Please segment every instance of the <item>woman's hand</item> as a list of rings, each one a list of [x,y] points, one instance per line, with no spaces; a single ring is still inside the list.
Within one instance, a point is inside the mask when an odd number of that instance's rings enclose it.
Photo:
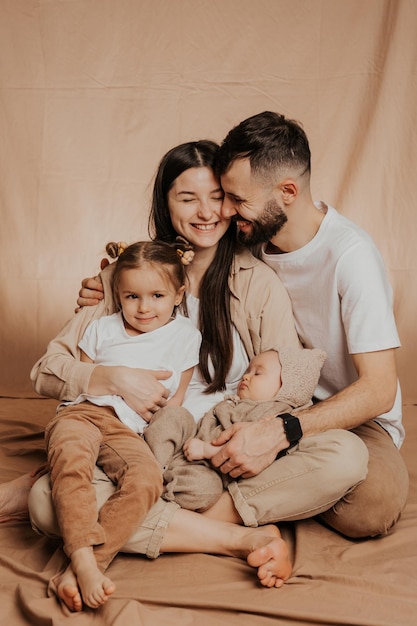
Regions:
[[[211,463],[216,467],[233,478],[241,477],[248,478],[257,475],[275,461],[278,452],[288,447],[289,444],[284,431],[282,419],[266,418],[256,422],[235,423],[227,429],[216,439],[210,442],[214,445],[223,446],[219,452],[211,458]]]
[[[88,393],[94,395],[120,395],[130,407],[149,422],[156,411],[166,405],[169,392],[160,381],[166,380],[172,375],[172,371],[162,370],[150,370],[120,366],[104,366],[98,365],[94,369],[89,382]]]

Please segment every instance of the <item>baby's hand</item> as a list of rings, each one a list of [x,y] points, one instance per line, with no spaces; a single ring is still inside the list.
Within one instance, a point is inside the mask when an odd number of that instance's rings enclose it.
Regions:
[[[183,451],[185,456],[188,461],[200,460],[205,458],[204,453],[204,442],[196,438],[191,438],[186,441],[183,447]]]

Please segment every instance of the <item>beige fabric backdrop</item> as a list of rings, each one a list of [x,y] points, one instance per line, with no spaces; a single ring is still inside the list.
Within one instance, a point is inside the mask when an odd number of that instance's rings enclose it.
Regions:
[[[303,122],[311,141],[313,156],[313,185],[315,198],[327,201],[371,232],[385,258],[395,292],[396,312],[403,348],[397,353],[405,403],[417,402],[415,355],[417,343],[415,327],[417,218],[415,204],[417,196],[417,1],[405,0],[0,0],[0,139],[1,272],[0,327],[1,371],[0,394],[9,395],[30,394],[29,368],[45,349],[47,343],[72,314],[81,277],[95,273],[106,242],[114,239],[132,241],[146,237],[150,186],[160,156],[176,143],[199,138],[221,140],[231,127],[249,115],[268,109],[282,112]]]

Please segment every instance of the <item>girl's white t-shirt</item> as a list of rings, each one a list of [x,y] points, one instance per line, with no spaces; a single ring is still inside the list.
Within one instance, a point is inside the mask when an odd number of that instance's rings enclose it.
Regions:
[[[179,314],[171,321],[158,329],[134,336],[128,335],[125,328],[120,312],[93,321],[87,328],[78,346],[98,365],[123,365],[129,367],[156,370],[169,370],[173,372],[171,377],[161,382],[169,391],[172,396],[178,387],[182,372],[198,364],[201,341],[201,334],[189,319]],[[73,402],[63,404],[77,404],[86,400],[99,406],[112,406],[120,420],[136,432],[142,433],[148,423],[117,395],[93,396],[88,394],[82,394]]]

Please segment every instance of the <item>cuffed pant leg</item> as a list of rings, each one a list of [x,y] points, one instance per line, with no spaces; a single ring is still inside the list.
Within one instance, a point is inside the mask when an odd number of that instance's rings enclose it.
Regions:
[[[303,438],[297,446],[258,475],[254,477],[231,482],[228,488],[236,509],[246,526],[255,526],[272,523],[310,518],[330,508],[366,477],[367,472],[368,452],[366,447],[359,437],[348,431],[334,429],[309,437]]]
[[[120,552],[144,555],[151,559],[157,558],[160,553],[160,547],[168,527],[176,511],[180,508],[178,504],[159,499],[150,510],[145,518],[121,549]],[[29,510],[32,527],[38,534],[45,535],[52,538],[56,538],[61,536],[60,530],[52,503],[51,488],[49,475],[43,475],[32,487],[29,497]],[[94,471],[93,485],[95,490],[99,510],[115,491],[115,486],[104,473],[97,466]]]
[[[145,555],[151,559],[156,559],[160,554],[160,548],[168,527],[173,517],[180,507],[174,502],[168,502],[160,498],[151,509],[142,523],[134,532],[121,550],[122,552]]]
[[[390,435],[376,422],[370,421],[353,430],[366,445],[369,453],[368,473],[366,479],[352,491],[345,496],[330,509],[319,516],[321,520],[334,529],[351,538],[360,538],[383,535],[387,534],[398,520],[405,505],[408,493],[409,481],[408,473],[404,462]]]

